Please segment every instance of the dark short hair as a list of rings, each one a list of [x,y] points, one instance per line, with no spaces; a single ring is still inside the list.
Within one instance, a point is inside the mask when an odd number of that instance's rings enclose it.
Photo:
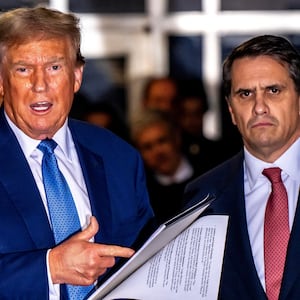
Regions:
[[[295,88],[298,94],[300,94],[300,56],[298,52],[289,40],[281,36],[267,35],[261,35],[250,39],[233,49],[233,50],[230,54],[225,60],[223,64],[223,89],[224,95],[227,99],[230,96],[232,81],[231,73],[233,64],[235,60],[246,57],[268,56],[276,60],[283,65],[287,67],[289,74],[295,85]]]
[[[5,49],[18,44],[24,43],[33,39],[44,39],[61,37],[65,38],[65,37],[69,38],[71,45],[71,56],[74,52],[74,57],[77,64],[84,65],[84,58],[81,54],[80,46],[81,42],[81,36],[79,24],[79,19],[73,14],[60,12],[60,11],[43,7],[36,7],[32,8],[19,8],[8,11],[0,15],[0,60],[2,60]]]
[[[134,119],[131,124],[131,139],[135,145],[138,141],[138,138],[140,134],[144,132],[144,130],[157,124],[163,124],[167,128],[169,133],[172,138],[175,138],[179,133],[179,131],[178,124],[174,122],[174,121],[168,113],[164,112],[154,109],[145,109],[137,115]]]
[[[163,82],[167,82],[173,85],[176,90],[178,89],[177,84],[177,80],[176,82],[175,78],[168,76],[160,76],[162,77],[156,76],[158,77],[149,77],[146,81],[142,91],[142,98],[146,100],[148,99],[150,92],[153,86],[157,83]]]

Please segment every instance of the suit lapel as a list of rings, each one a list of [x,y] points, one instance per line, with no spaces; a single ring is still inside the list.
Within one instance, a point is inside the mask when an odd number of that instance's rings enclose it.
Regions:
[[[225,266],[224,267],[228,269],[232,269],[237,275],[232,277],[238,279],[239,284],[243,285],[243,289],[247,295],[251,296],[254,299],[264,299],[265,294],[259,279],[257,273],[252,254],[247,225],[245,207],[244,189],[243,176],[237,176],[236,179],[232,181],[232,185],[228,187],[228,192],[224,192],[227,196],[231,194],[230,198],[231,206],[229,203],[230,212],[228,212],[230,216],[230,229],[229,229],[227,241],[230,246],[227,250],[227,262],[224,262]]]
[[[245,292],[254,299],[264,299],[265,294],[259,279],[254,262],[250,243],[246,220],[244,191],[239,191],[241,192],[235,193],[236,201],[231,202],[235,205],[230,209],[232,209],[230,225],[230,232],[228,235],[228,244],[229,246],[227,250],[229,267],[237,274],[237,278],[240,278],[240,282],[244,287]],[[232,187],[236,189],[238,185]]]
[[[0,140],[2,152],[0,152],[0,164],[1,166],[0,181],[3,185],[9,197],[19,214],[23,219],[25,225],[37,248],[45,248],[53,245],[54,242],[52,233],[46,213],[37,187],[29,166],[16,138],[7,123],[2,112],[0,118]]]
[[[112,210],[109,198],[107,187],[105,171],[103,162],[102,157],[92,152],[85,147],[81,144],[73,137],[82,169],[91,205],[92,213],[97,219],[99,223],[100,227],[98,232],[95,237],[96,242],[100,242],[105,241],[106,243],[111,240],[112,226]]]
[[[240,290],[244,290],[245,294],[250,296],[246,299],[266,299],[265,293],[258,277],[252,254],[247,225],[245,208],[244,185],[243,156],[241,152],[236,158],[232,160],[228,168],[224,169],[227,174],[219,174],[219,181],[215,186],[217,199],[212,205],[213,213],[220,214],[225,214],[230,216],[224,259],[223,271],[224,269],[223,284],[225,290],[228,287],[232,286],[232,280],[236,280],[235,284],[240,285]]]

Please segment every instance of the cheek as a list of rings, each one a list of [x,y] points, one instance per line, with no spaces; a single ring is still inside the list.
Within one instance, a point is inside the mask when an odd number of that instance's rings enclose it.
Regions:
[[[240,132],[243,132],[247,130],[248,124],[251,118],[251,114],[249,114],[246,109],[242,110],[233,110],[231,111],[231,115],[232,123],[237,127]]]
[[[144,162],[148,167],[152,168],[155,164],[155,156],[153,154],[149,153],[142,155]]]
[[[139,150],[141,154],[141,155],[146,162],[147,160],[148,162],[149,158],[151,158],[151,151],[149,150],[145,150],[141,149]]]

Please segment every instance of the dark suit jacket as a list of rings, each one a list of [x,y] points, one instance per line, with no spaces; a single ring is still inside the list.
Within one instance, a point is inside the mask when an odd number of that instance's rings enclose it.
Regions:
[[[151,171],[146,169],[146,178],[147,186],[150,198],[150,202],[154,212],[157,221],[160,225],[173,217],[182,211],[183,207],[183,194],[186,186],[188,182],[192,181],[192,180],[197,177],[193,175],[189,178],[179,183],[174,183],[167,185],[163,185],[159,182]]]
[[[46,266],[46,251],[55,245],[52,233],[42,201],[32,173],[14,134],[6,121],[2,110],[0,116],[0,299],[48,299],[48,284]],[[100,228],[94,239],[97,243],[116,244],[130,247],[137,238],[140,231],[152,217],[153,213],[149,203],[142,164],[140,157],[132,147],[106,130],[70,119],[69,124],[77,151],[85,180],[93,214],[99,222]]]
[[[197,202],[209,193],[215,196],[216,198],[205,214],[219,214],[229,215],[228,233],[225,248],[224,260],[220,286],[219,299],[229,300],[267,300],[266,296],[257,274],[252,255],[248,233],[246,219],[244,193],[243,151],[231,159],[200,177],[188,185],[185,192],[185,200],[189,206]],[[300,300],[300,213],[298,205],[289,243],[287,257],[280,296],[280,300]]]

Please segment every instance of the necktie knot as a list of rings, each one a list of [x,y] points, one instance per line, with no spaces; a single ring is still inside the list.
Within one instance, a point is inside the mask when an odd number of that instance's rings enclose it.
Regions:
[[[44,154],[48,153],[49,154],[53,154],[54,152],[55,147],[56,149],[57,143],[52,139],[44,139],[46,140],[42,140],[39,144],[37,148],[43,152]]]
[[[272,168],[267,168],[263,170],[262,174],[266,176],[270,181],[272,184],[275,183],[282,182],[281,175],[281,169],[278,167],[270,167]]]

